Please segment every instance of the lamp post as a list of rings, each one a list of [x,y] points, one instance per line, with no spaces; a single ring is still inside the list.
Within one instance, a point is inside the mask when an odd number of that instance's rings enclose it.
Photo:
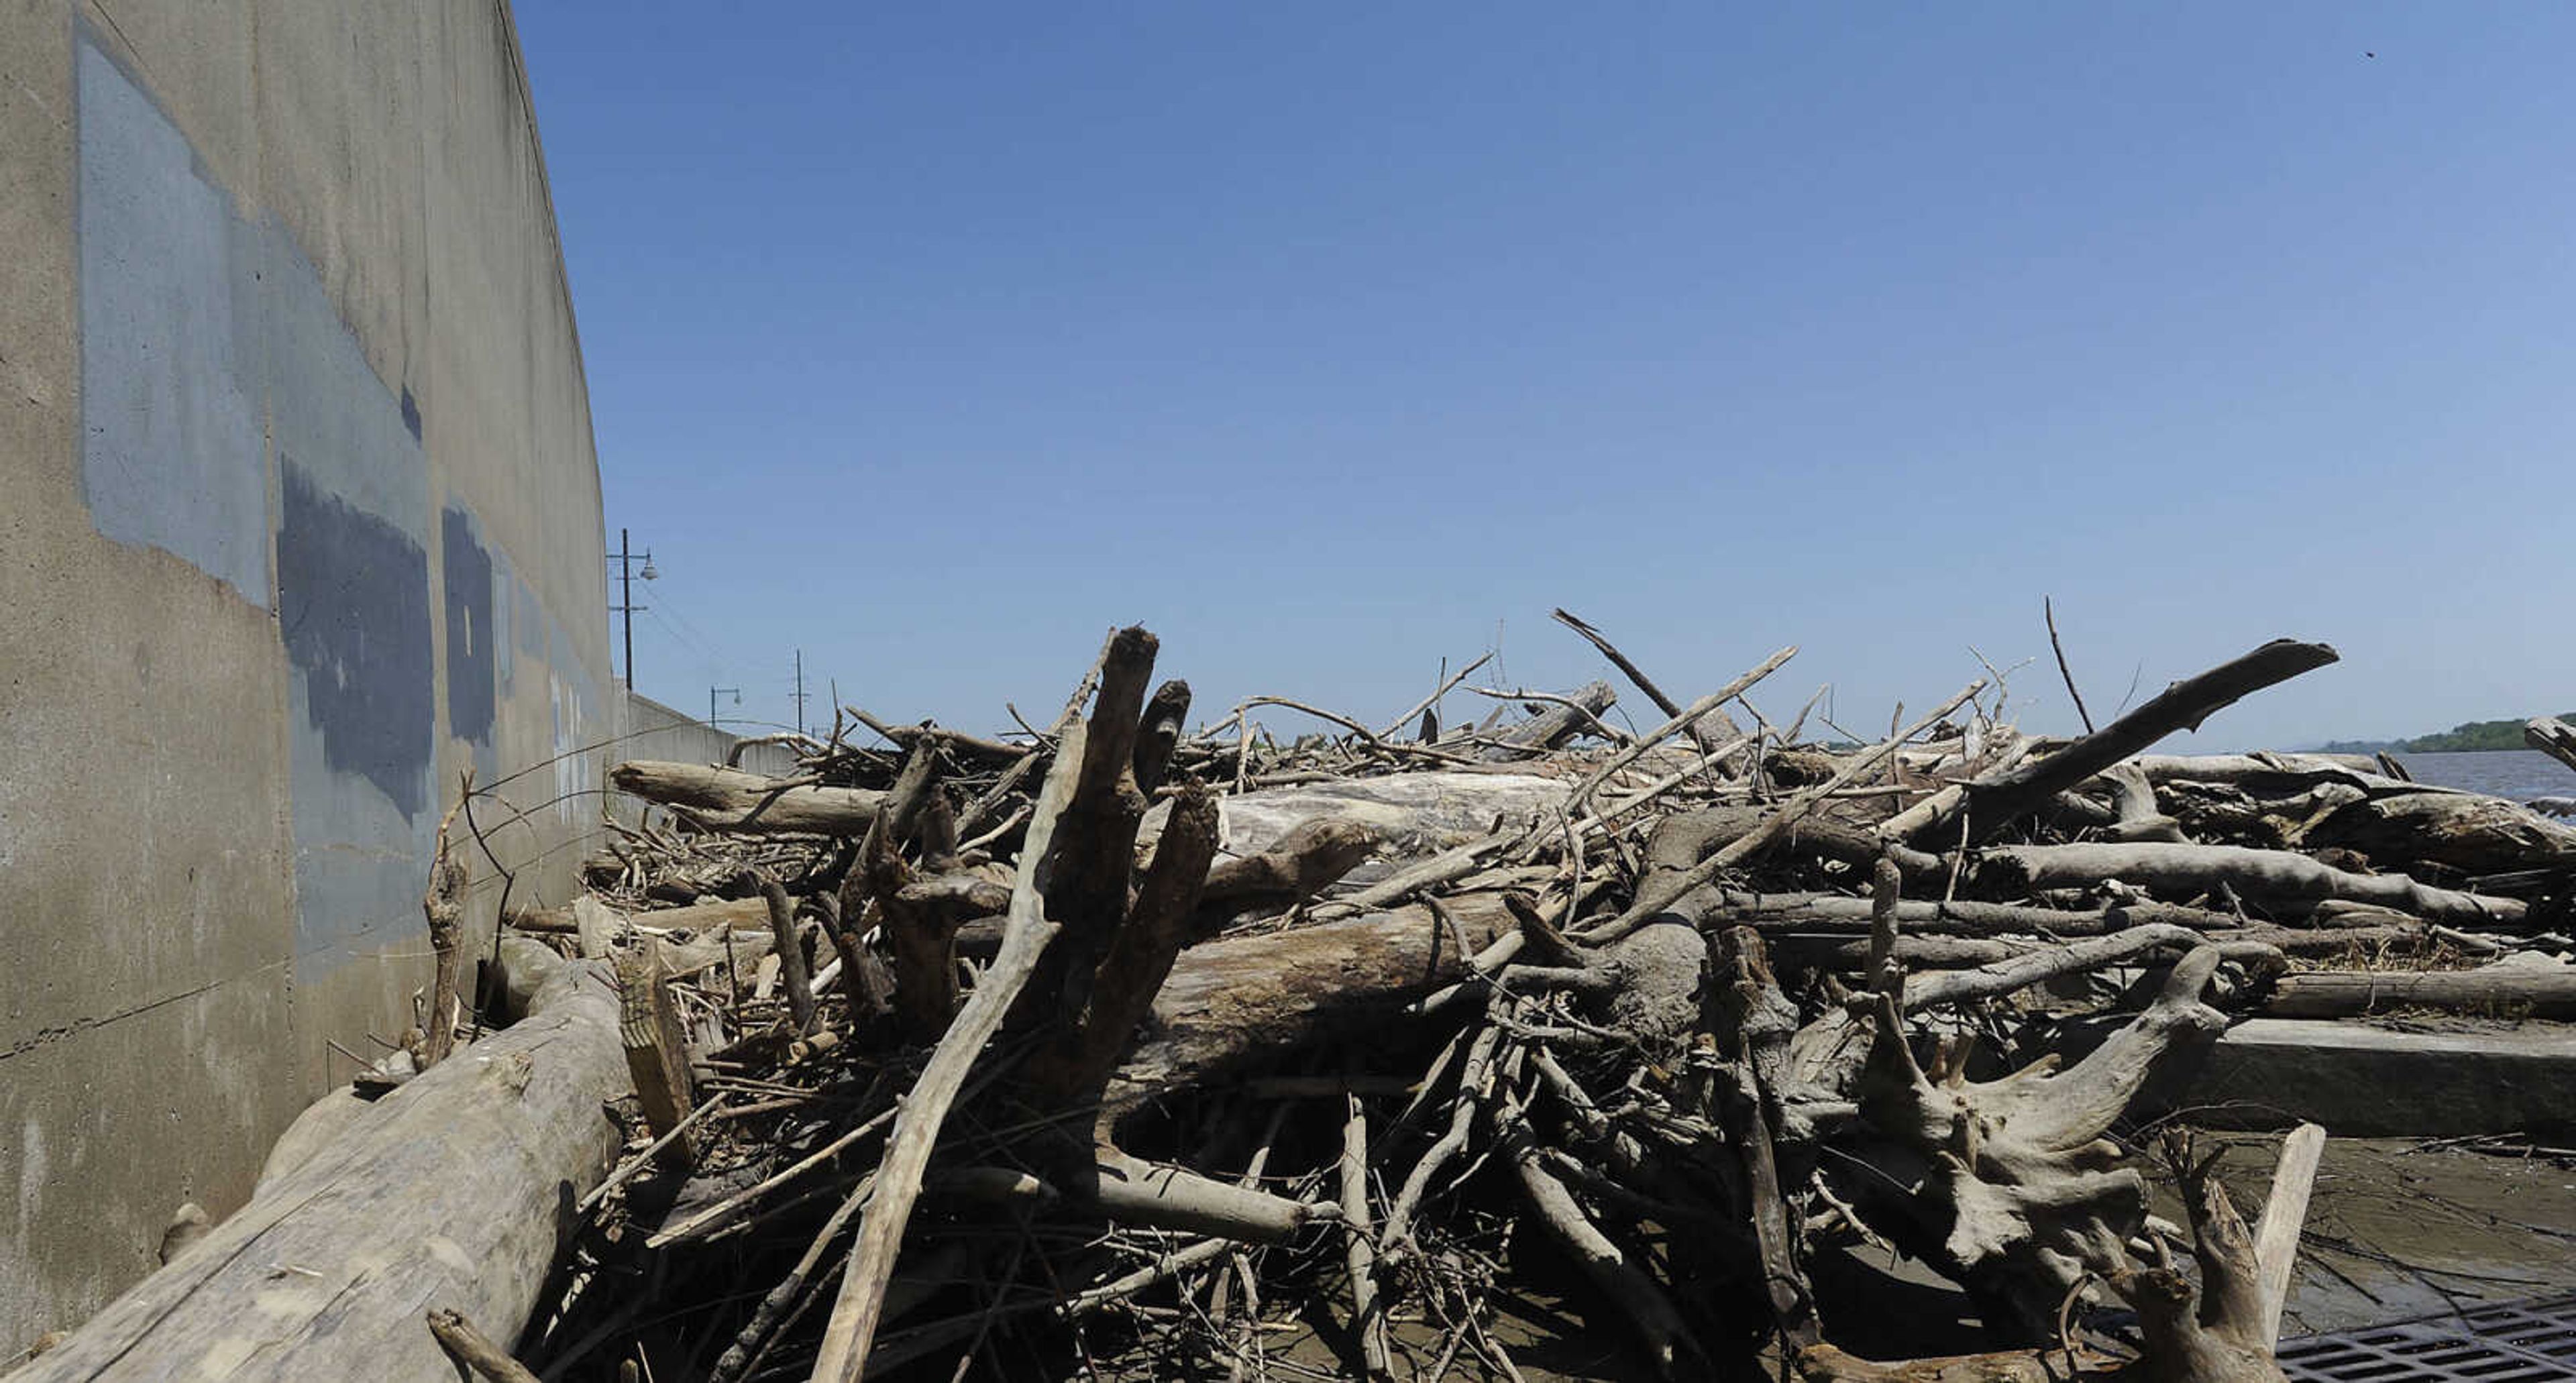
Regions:
[[[639,574],[632,565],[639,555],[632,552],[627,528],[621,528],[621,544],[619,552],[610,558],[619,563],[622,588],[622,603],[611,607],[611,612],[624,615],[624,646],[627,684],[630,691],[635,688],[633,661],[632,614],[647,608],[634,605],[632,597],[632,582],[639,575],[648,582],[659,578],[649,550],[639,556],[644,564]]]
[[[709,690],[710,698],[710,711],[708,722],[711,729],[718,729],[717,710],[717,698],[720,693],[730,693],[734,704],[740,706],[740,689],[736,687],[721,687],[711,686]]]

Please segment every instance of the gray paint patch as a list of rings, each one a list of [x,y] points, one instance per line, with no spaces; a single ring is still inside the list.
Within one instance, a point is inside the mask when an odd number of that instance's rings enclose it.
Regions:
[[[278,454],[295,459],[319,488],[384,521],[426,548],[431,514],[426,456],[403,422],[397,397],[374,371],[356,337],[338,316],[320,279],[284,227],[272,219],[264,222],[264,316],[271,424]]]
[[[182,557],[260,607],[269,609],[268,492],[259,408],[258,239],[232,212],[231,198],[209,179],[180,130],[84,34],[77,46],[83,492],[99,533],[121,543],[158,548]]]
[[[441,511],[441,529],[446,645],[446,678],[449,733],[488,747],[491,741],[495,717],[496,651],[500,641],[494,618],[494,562],[476,537],[470,513],[451,505]]]
[[[304,702],[295,729],[314,733],[328,769],[365,779],[408,818],[426,807],[434,733],[426,552],[409,534],[323,490],[293,454],[281,457],[282,501],[278,539],[280,625]],[[299,808],[307,785],[299,777],[296,787]]]

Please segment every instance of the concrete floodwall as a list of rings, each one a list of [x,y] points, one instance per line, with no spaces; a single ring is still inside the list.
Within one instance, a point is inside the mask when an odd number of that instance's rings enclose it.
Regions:
[[[521,58],[506,2],[351,4],[343,0],[33,0],[0,8],[0,571],[0,1361],[48,1328],[72,1324],[148,1269],[172,1210],[193,1199],[220,1216],[242,1203],[270,1141],[302,1105],[407,1026],[430,967],[420,904],[430,837],[468,770],[499,794],[476,802],[475,923],[488,927],[502,863],[519,898],[561,898],[598,816],[599,751],[620,718],[608,667],[600,494],[580,352]]]

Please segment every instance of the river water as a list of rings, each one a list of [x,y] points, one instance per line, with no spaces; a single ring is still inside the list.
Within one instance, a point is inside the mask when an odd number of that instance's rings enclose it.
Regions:
[[[2461,788],[2516,800],[2538,797],[2576,797],[2576,771],[2538,751],[2525,749],[2469,752],[2409,753],[2395,756],[2416,780],[2431,784]]]

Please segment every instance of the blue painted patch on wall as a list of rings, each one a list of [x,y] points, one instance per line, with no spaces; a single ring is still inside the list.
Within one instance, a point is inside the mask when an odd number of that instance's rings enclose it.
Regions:
[[[441,527],[446,636],[446,674],[449,733],[485,746],[491,742],[495,719],[496,651],[494,604],[494,561],[477,539],[471,514],[452,505],[442,509]]]
[[[408,819],[426,808],[434,733],[432,696],[433,676],[426,553],[407,533],[323,490],[294,456],[281,457],[281,522],[277,537],[280,625],[290,661],[303,679],[310,731],[319,735],[325,764],[334,772],[355,774],[376,786]]]

